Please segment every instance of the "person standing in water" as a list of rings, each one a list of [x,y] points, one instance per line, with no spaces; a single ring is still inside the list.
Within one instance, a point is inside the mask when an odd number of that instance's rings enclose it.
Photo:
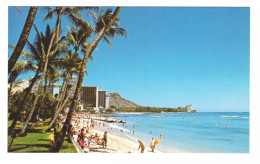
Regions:
[[[152,152],[154,152],[155,146],[155,142],[154,144],[155,141],[153,136],[152,139],[150,146]]]

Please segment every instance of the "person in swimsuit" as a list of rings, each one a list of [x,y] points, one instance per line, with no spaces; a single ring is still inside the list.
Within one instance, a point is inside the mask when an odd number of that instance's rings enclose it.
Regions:
[[[105,130],[103,138],[104,142],[103,147],[106,148],[107,144],[107,132]]]
[[[140,140],[138,140],[139,144],[138,151],[140,147],[141,148],[141,152],[139,153],[144,153],[144,149],[145,149],[144,143]]]

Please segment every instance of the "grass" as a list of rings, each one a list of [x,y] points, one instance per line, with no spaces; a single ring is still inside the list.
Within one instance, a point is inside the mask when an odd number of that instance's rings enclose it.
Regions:
[[[26,136],[22,137],[19,137],[15,138],[12,144],[10,152],[49,152],[51,143],[49,138],[48,137],[53,133],[51,132],[45,132],[45,131],[48,127],[49,126],[43,123],[45,122],[38,122],[38,127],[36,127],[34,128],[38,130],[35,132],[28,132]],[[64,140],[63,144],[60,150],[61,153],[75,153],[77,152],[73,144],[67,141],[67,137],[65,137]],[[11,136],[8,136],[8,148],[10,144],[12,139],[12,137]],[[18,125],[17,124],[16,129],[22,128],[22,125]],[[11,125],[12,121],[8,121],[8,127]],[[34,123],[30,123],[30,125],[37,125]],[[57,131],[61,130],[59,129],[61,128],[57,128]],[[48,122],[48,120],[45,121]]]

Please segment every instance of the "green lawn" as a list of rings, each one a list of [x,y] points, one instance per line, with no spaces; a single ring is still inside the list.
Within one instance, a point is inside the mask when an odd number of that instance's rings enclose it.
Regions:
[[[40,126],[34,128],[38,130],[38,131],[33,133],[29,133],[29,131],[25,137],[18,137],[14,139],[10,152],[47,152],[49,151],[51,142],[50,141],[48,137],[48,136],[52,134],[52,132],[45,132],[45,131],[48,127],[48,125],[44,125],[43,122],[38,122],[40,123],[36,123]],[[67,138],[65,136],[64,142],[61,149],[60,148],[60,152],[65,153],[75,153],[77,152],[75,148],[72,143],[67,142]],[[8,147],[11,142],[12,139],[11,136],[8,136]],[[12,122],[13,121],[8,121],[8,126],[10,126]],[[22,125],[17,125],[16,128],[22,128]],[[34,124],[35,126],[35,122],[30,124]],[[60,129],[58,128],[57,130],[59,131]]]

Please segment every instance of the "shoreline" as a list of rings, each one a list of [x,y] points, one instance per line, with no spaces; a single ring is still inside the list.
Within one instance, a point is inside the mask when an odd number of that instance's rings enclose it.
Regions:
[[[131,139],[124,138],[114,134],[115,133],[107,133],[108,138],[107,147],[106,149],[99,146],[90,146],[90,150],[91,154],[93,152],[114,153],[140,153],[141,150],[140,149],[138,150],[139,145],[137,141],[136,142],[136,143],[130,140]],[[90,132],[94,134],[96,134],[96,132],[99,136],[103,136],[104,132],[105,131],[95,129],[91,129]],[[155,152],[151,152],[150,148],[149,147],[145,147],[144,153],[162,153],[156,149]]]
[[[133,137],[122,135],[120,135],[125,133],[120,133],[116,131],[120,131],[123,129],[116,127],[111,127],[112,123],[106,123],[103,121],[94,121],[94,127],[90,126],[90,118],[86,118],[82,113],[80,114],[76,114],[76,118],[75,119],[77,123],[75,124],[76,126],[77,131],[80,129],[88,127],[90,134],[93,135],[97,134],[100,138],[103,138],[104,132],[107,131],[108,140],[107,141],[107,147],[103,149],[103,146],[95,144],[94,143],[89,145],[89,153],[140,153],[141,149],[138,150],[139,145],[138,141],[138,137]],[[158,144],[156,147],[154,152],[151,151],[150,146],[149,146],[151,141],[141,139],[144,143],[145,144],[145,148],[144,153],[188,153],[190,152],[176,149],[170,147],[166,147],[162,145]],[[89,123],[87,125],[86,123],[87,119]]]

